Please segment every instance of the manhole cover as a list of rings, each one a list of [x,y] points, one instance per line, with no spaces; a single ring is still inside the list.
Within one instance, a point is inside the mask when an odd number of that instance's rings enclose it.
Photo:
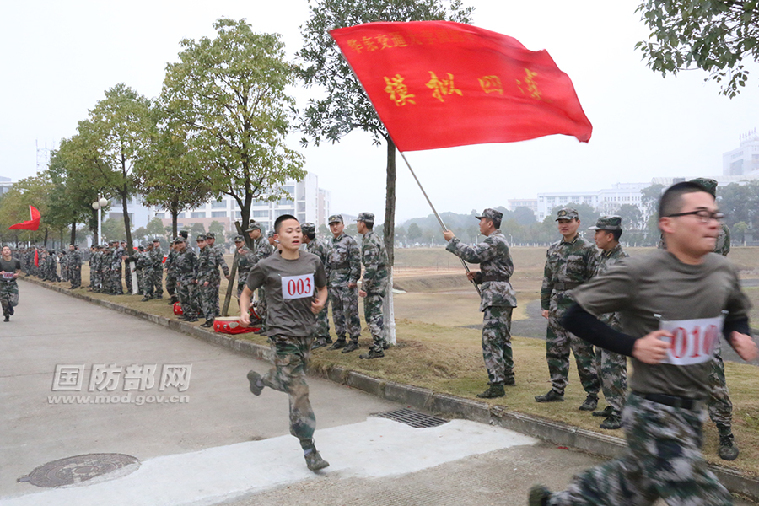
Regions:
[[[135,465],[129,472],[136,470],[139,465],[139,460],[132,456],[119,454],[90,454],[70,457],[50,462],[34,469],[29,475],[19,478],[18,482],[28,482],[35,486],[42,487],[58,487],[83,482],[129,466]]]
[[[448,422],[448,420],[429,415],[405,408],[394,411],[379,413],[374,413],[373,416],[388,418],[395,421],[409,425],[415,428],[429,428],[438,426]]]

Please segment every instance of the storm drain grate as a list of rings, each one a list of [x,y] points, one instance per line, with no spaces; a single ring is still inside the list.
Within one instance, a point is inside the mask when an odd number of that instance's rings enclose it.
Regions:
[[[404,423],[415,428],[429,428],[436,427],[445,423],[448,423],[448,420],[418,412],[407,408],[404,408],[394,411],[379,413],[374,413],[373,416],[382,417],[390,419],[397,422]]]
[[[139,461],[135,457],[121,454],[89,454],[70,457],[50,462],[36,468],[27,476],[19,478],[18,482],[27,482],[38,487],[59,487],[83,482],[120,470],[127,474],[139,468]]]

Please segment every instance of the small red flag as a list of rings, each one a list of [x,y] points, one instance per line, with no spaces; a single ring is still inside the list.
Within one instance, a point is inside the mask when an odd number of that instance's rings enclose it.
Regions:
[[[39,228],[41,217],[40,212],[34,207],[30,205],[30,215],[31,219],[20,223],[15,224],[9,227],[9,230],[38,230]]]
[[[34,259],[34,263],[36,267],[39,267],[39,254],[37,249],[35,249]]]
[[[569,135],[588,143],[593,128],[584,113],[569,77],[560,70],[546,51],[530,51],[514,38],[469,25],[443,21],[420,21],[403,23],[387,22],[372,23],[334,30],[330,32],[360,81],[400,152],[485,143],[515,142],[553,134]]]

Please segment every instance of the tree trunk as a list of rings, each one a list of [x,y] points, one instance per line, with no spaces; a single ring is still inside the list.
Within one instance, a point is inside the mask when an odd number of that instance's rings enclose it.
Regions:
[[[71,240],[70,244],[76,244],[76,220],[72,220],[71,229]]]
[[[385,324],[385,333],[388,344],[396,344],[396,326],[394,316],[393,291],[394,240],[395,234],[396,183],[396,148],[393,142],[388,135],[387,139],[387,164],[385,216],[384,231],[384,240],[389,264],[388,268],[389,274],[389,280],[383,309]]]
[[[127,251],[131,253],[133,245],[132,245],[131,222],[129,215],[127,211],[128,193],[127,189],[125,184],[121,192],[122,202],[123,219],[125,227],[125,231],[127,246]]]
[[[178,217],[179,211],[177,206],[173,205],[170,209],[170,211],[172,222],[172,240],[178,236]]]

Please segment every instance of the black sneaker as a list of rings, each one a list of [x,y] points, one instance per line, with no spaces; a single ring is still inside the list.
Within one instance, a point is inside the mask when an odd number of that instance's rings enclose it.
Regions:
[[[385,354],[383,350],[378,351],[380,352],[375,352],[374,350],[370,350],[368,353],[359,355],[360,360],[361,359],[369,359],[384,358]]]
[[[345,347],[343,348],[342,353],[349,353],[354,351],[358,349],[359,347],[358,343],[354,341],[350,341],[352,342],[347,343]]]
[[[3,315],[5,316],[3,321],[6,322],[10,321],[9,320],[9,315],[7,314]]]
[[[321,457],[318,451],[315,449],[304,455],[304,458],[308,467],[308,469],[315,472],[329,466],[329,463]]]
[[[535,485],[530,488],[529,494],[528,505],[531,506],[547,506],[551,494],[549,489],[544,486],[540,485]]]
[[[593,394],[589,394],[586,398],[582,405],[580,405],[578,409],[582,411],[593,411],[596,409],[598,402],[598,397]]]
[[[718,453],[720,458],[723,460],[734,460],[738,457],[739,453],[739,449],[734,443],[734,437],[732,433],[724,436],[720,435],[719,440],[719,449]]]
[[[212,327],[213,325],[214,320],[212,319],[210,320],[206,320],[205,323],[202,324],[201,327],[208,328]]]
[[[482,393],[477,395],[478,398],[492,398],[503,397],[505,394],[504,390],[503,385],[490,385],[488,389],[487,389]]]
[[[552,389],[544,395],[539,396],[535,396],[536,402],[552,402],[563,401],[564,397],[563,393],[559,393]]]
[[[612,407],[607,405],[604,409],[605,410],[598,411],[594,411],[592,414],[593,417],[600,417],[607,418],[613,414],[613,409]]]
[[[250,390],[254,395],[259,396],[261,395],[263,388],[257,385],[258,381],[263,377],[259,374],[251,369],[247,375],[250,385]]]
[[[615,414],[611,414],[600,424],[600,428],[613,430],[616,429],[620,429],[622,426],[622,421],[620,416]]]
[[[331,350],[335,350],[346,347],[347,344],[345,339],[337,339],[332,345],[329,349]]]

